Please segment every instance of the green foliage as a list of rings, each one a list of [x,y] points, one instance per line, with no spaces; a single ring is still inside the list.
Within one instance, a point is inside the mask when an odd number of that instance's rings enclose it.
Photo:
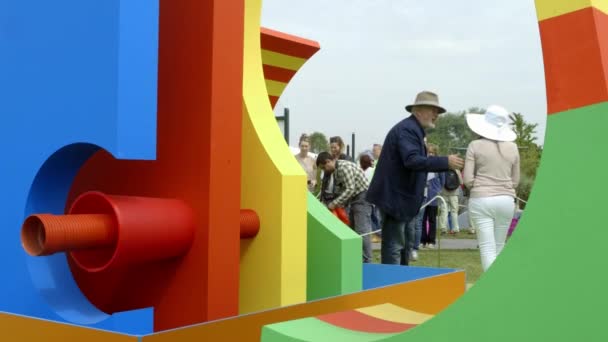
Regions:
[[[511,125],[513,129],[517,135],[516,144],[520,147],[526,147],[530,146],[535,145],[536,138],[534,135],[536,131],[538,124],[532,124],[525,122],[522,113],[512,113],[510,116],[511,121]]]
[[[318,132],[314,132],[309,136],[311,146],[310,151],[316,154],[317,154],[324,151],[328,151],[329,149],[329,143],[327,137],[322,133]]]
[[[464,156],[469,143],[477,137],[468,127],[466,123],[465,114],[467,112],[479,113],[485,111],[482,109],[474,107],[466,111],[462,111],[454,113],[441,114],[436,123],[436,128],[428,130],[427,138],[428,142],[435,144],[439,146],[439,155],[457,154]]]
[[[520,149],[520,169],[521,173],[520,182],[517,189],[518,197],[526,201],[528,200],[531,191],[535,180],[537,169],[539,165],[542,151],[542,147],[537,145],[535,135],[538,124],[527,123],[521,113],[512,113],[510,116],[512,129],[514,130],[517,136],[515,141]],[[521,208],[525,207],[524,203]]]

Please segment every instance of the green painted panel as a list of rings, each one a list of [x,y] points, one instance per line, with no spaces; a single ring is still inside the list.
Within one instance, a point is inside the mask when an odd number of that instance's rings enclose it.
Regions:
[[[608,305],[607,285],[608,256],[605,245],[608,241],[608,182],[605,177],[608,172],[608,130],[608,102],[549,116],[543,156],[531,198],[514,235],[494,264],[461,299],[426,323],[412,330],[391,338],[386,341],[494,341],[608,341],[608,331],[605,327],[605,309]]]
[[[307,199],[308,212],[307,219],[308,237],[307,262],[308,266],[307,279],[307,300],[312,300],[349,293],[362,290],[362,239],[351,229],[340,221],[327,210],[310,192]]]
[[[365,342],[378,341],[395,334],[381,334],[358,332],[337,327],[314,318],[305,318],[303,319],[268,325],[262,328],[261,342],[273,342],[332,341]]]

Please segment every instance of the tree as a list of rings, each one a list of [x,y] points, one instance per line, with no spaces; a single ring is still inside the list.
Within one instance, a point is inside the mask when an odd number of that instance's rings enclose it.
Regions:
[[[538,124],[527,123],[521,113],[512,113],[510,116],[511,122],[511,126],[516,134],[516,138],[515,142],[520,149],[520,182],[517,191],[518,197],[527,201],[532,190],[542,153],[542,147],[536,144],[537,139],[534,135]]]
[[[524,119],[522,113],[513,113],[509,116],[511,120],[511,125],[517,136],[516,143],[519,147],[526,147],[534,145],[537,138],[533,135],[536,133],[537,123],[533,124],[527,123]]]
[[[454,113],[447,113],[440,115],[436,123],[436,128],[428,130],[427,140],[431,143],[438,145],[440,155],[445,155],[459,153],[463,155],[469,143],[477,137],[468,127],[466,122],[465,113],[470,112],[483,112],[483,109],[476,108],[472,108],[467,111],[462,111]]]
[[[319,132],[314,132],[309,136],[310,142],[310,151],[316,154],[317,154],[324,151],[328,151],[329,149],[329,144],[328,140],[324,134]]]

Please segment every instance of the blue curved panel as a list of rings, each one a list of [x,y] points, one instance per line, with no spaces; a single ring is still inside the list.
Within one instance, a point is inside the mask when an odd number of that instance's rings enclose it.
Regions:
[[[0,0],[0,146],[3,166],[0,170],[0,184],[2,189],[0,215],[0,267],[4,274],[0,283],[0,311],[8,312],[134,334],[144,334],[152,331],[152,315],[149,309],[115,315],[108,317],[91,306],[71,278],[64,254],[45,258],[31,258],[21,249],[19,230],[26,215],[35,212],[62,213],[72,180],[80,167],[100,147],[122,159],[154,159],[156,154],[156,130],[159,0]]]

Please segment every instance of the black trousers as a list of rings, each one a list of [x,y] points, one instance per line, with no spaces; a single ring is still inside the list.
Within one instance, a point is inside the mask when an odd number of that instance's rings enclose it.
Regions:
[[[421,244],[435,244],[436,242],[437,215],[438,211],[438,206],[427,206],[425,209],[423,218],[421,240]],[[427,220],[429,228],[427,233],[426,224]]]

